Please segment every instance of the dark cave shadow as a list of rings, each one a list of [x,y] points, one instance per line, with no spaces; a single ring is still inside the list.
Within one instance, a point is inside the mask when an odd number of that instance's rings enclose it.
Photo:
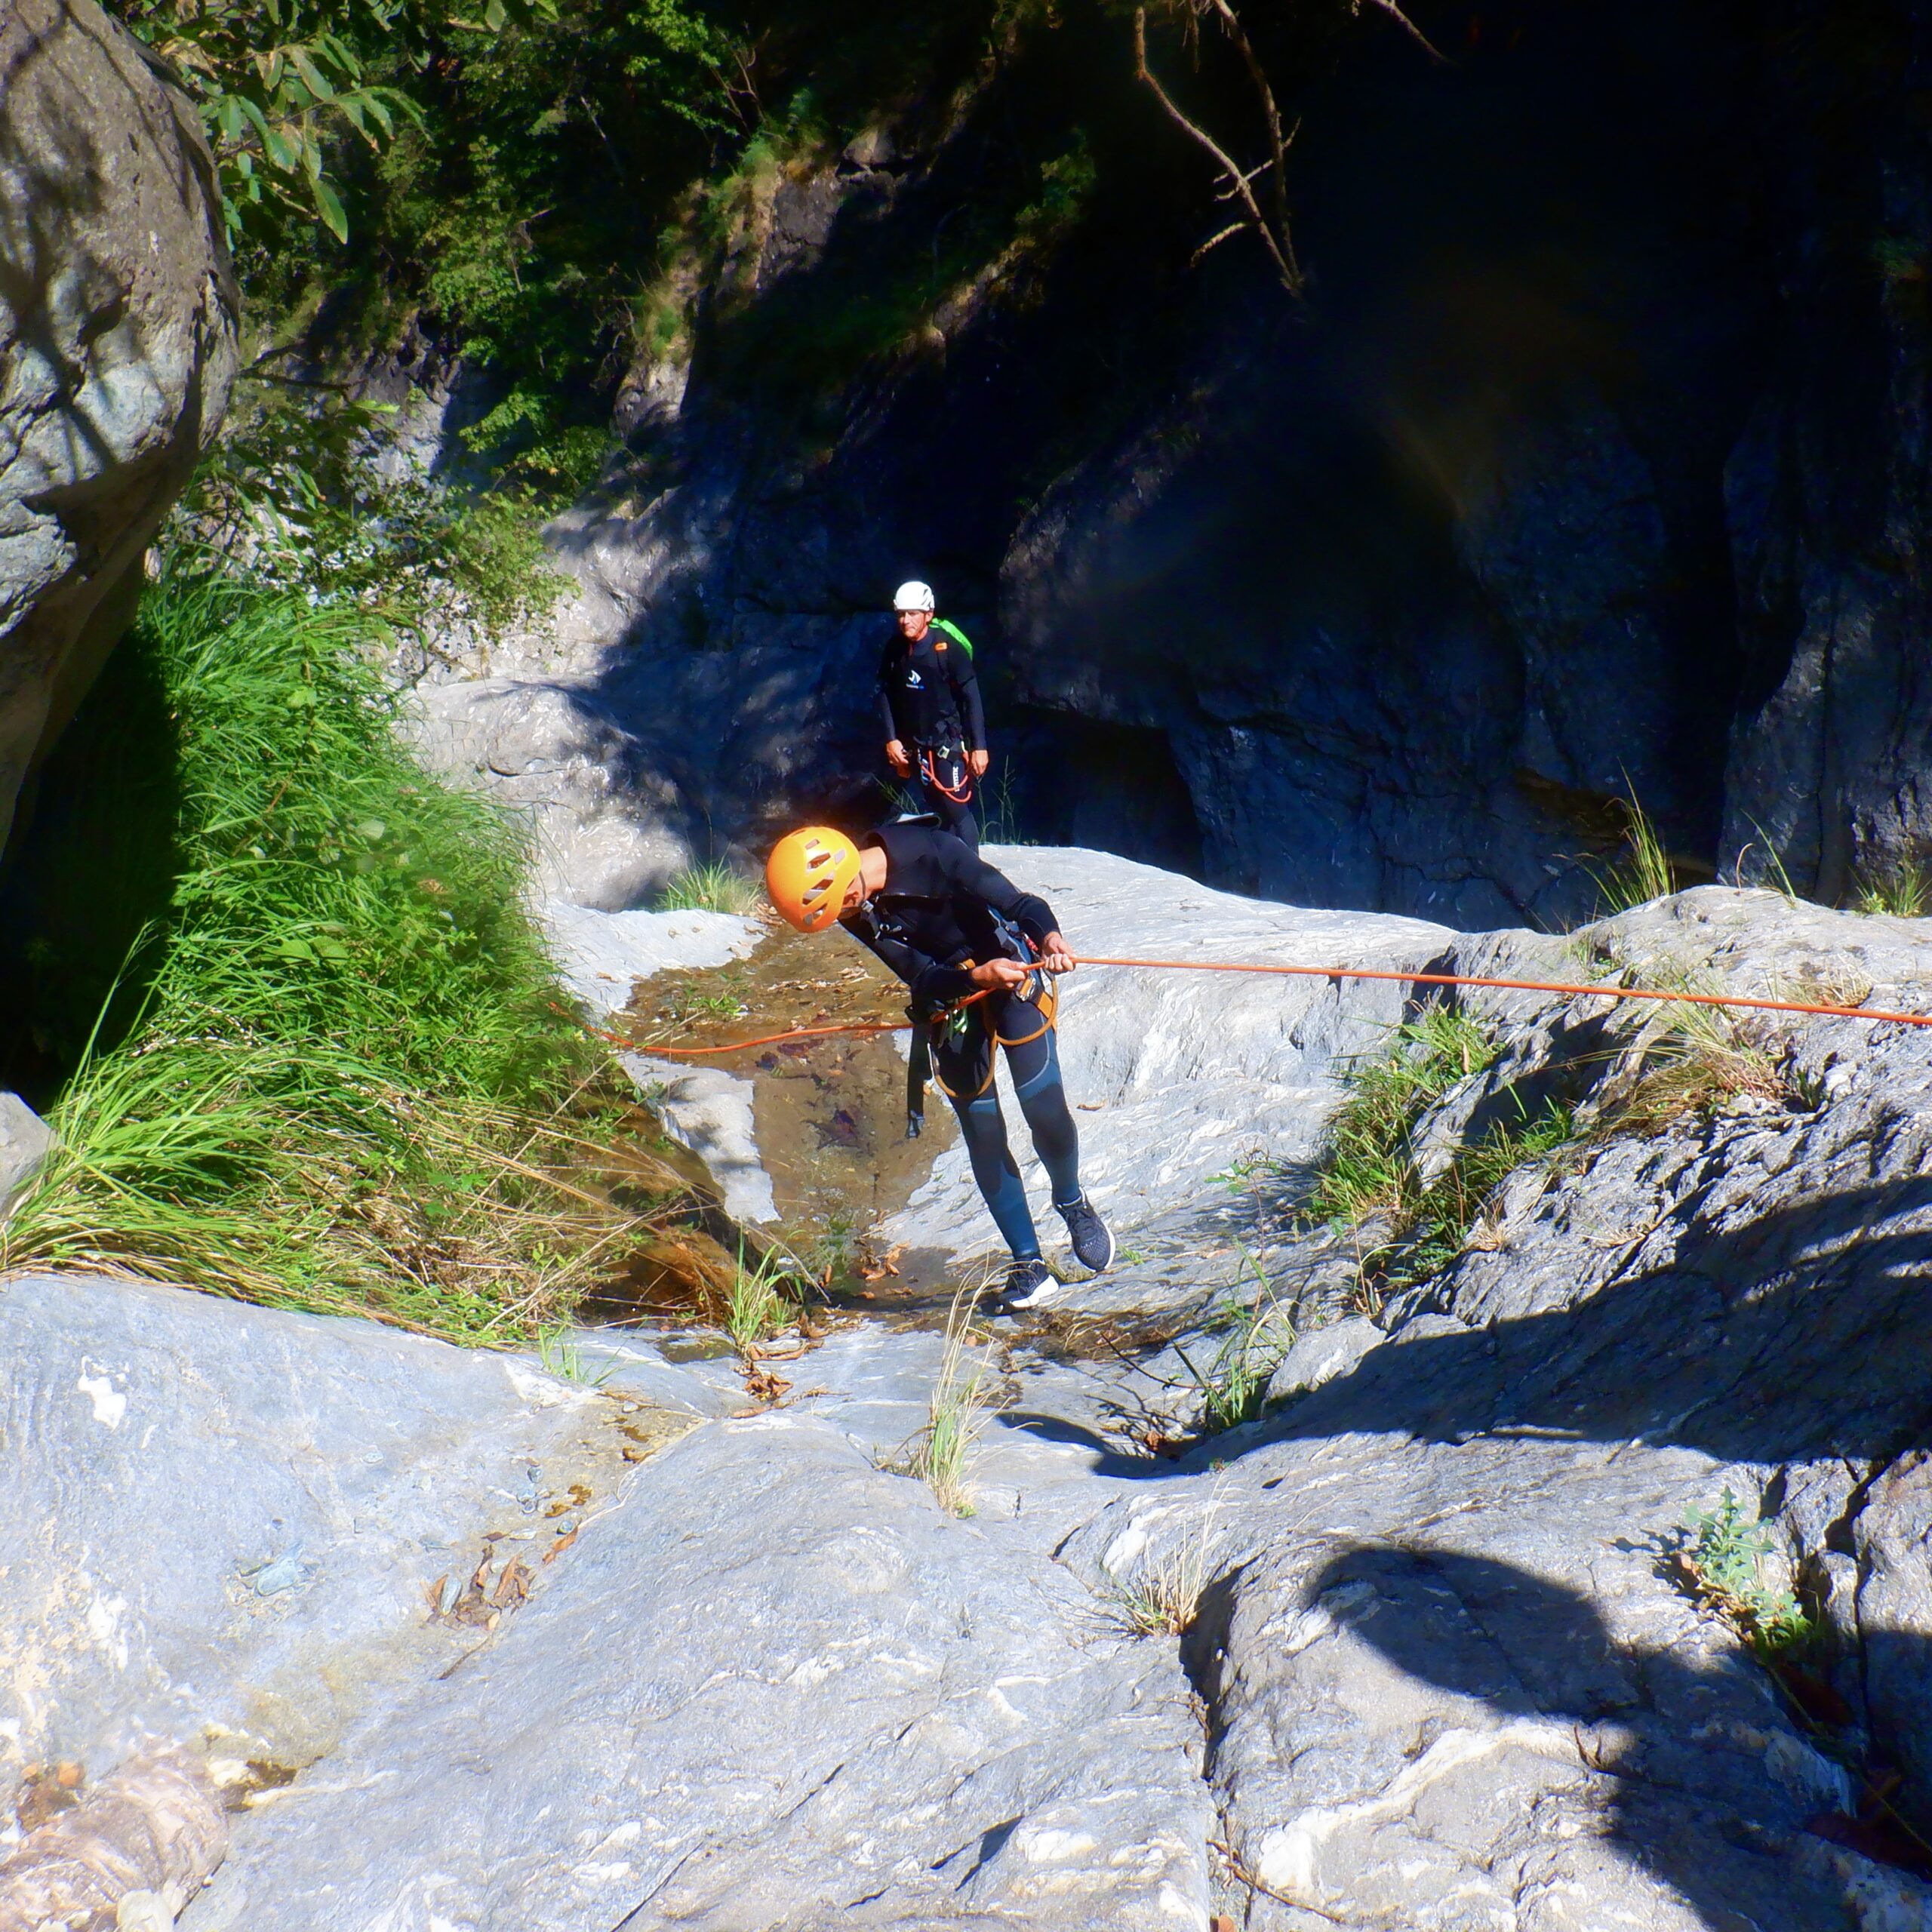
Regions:
[[[152,976],[160,964],[174,888],[182,865],[177,837],[181,804],[177,726],[155,658],[138,632],[121,644],[32,782],[31,809],[21,814],[0,865],[0,1088],[11,1088],[38,1110],[50,1106],[93,1039],[98,1051],[118,1044],[137,1020]]]
[[[1812,1907],[1807,1924],[1835,1927],[1845,1921],[1840,1891],[1797,1872],[1786,1852],[1802,1832],[1850,1844],[1871,1830],[1844,1814],[1824,1792],[1787,1792],[1782,1802],[1762,1753],[1737,1741],[1783,1725],[1783,1708],[1770,1677],[1743,1654],[1726,1655],[1702,1669],[1660,1647],[1615,1642],[1593,1604],[1575,1591],[1494,1558],[1367,1544],[1337,1554],[1306,1587],[1305,1598],[1409,1677],[1485,1706],[1498,1717],[1551,1719],[1580,1727],[1629,1726],[1624,1740],[1598,1732],[1586,1748],[1594,1768],[1612,1778],[1609,1840],[1630,1861],[1678,1894],[1716,1932],[1793,1927],[1795,1904]]]
[[[1886,1458],[1932,1444],[1932,1395],[1923,1367],[1932,1335],[1932,1175],[1908,1174],[1889,1184],[1845,1189],[1784,1204],[1731,1232],[1689,1232],[1669,1264],[1614,1278],[1573,1306],[1375,1347],[1357,1367],[1300,1398],[1239,1444],[1209,1444],[1200,1454],[1232,1457],[1273,1442],[1386,1431],[1435,1442],[1514,1435],[1598,1443],[1634,1440],[1695,1448],[1722,1461],[1776,1463],[1829,1456]]]

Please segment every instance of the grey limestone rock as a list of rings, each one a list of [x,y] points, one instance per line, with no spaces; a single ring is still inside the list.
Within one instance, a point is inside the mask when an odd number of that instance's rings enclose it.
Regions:
[[[705,1429],[648,1466],[616,1508],[597,1517],[555,1584],[460,1672],[349,1743],[316,1792],[244,1824],[227,1869],[183,1922],[189,1932],[223,1932],[272,1916],[279,1932],[461,1924],[485,1932],[582,1932],[582,1927],[919,1926],[1159,1929],[1206,1924],[1208,1811],[1196,1772],[1199,1738],[1174,1654],[1110,1632],[1082,1589],[1041,1552],[1022,1552],[939,1513],[923,1487],[884,1474],[826,1425],[782,1417]]]
[[[672,912],[601,911],[555,900],[542,902],[537,909],[567,987],[595,1017],[603,1018],[625,1008],[638,981],[670,968],[702,968],[719,965],[749,953],[763,935],[759,923],[752,918],[700,909]]]
[[[136,42],[91,0],[17,0],[0,19],[0,841],[5,841],[19,789],[75,707],[131,615],[145,548],[220,423],[235,368],[236,295],[227,263],[209,160],[194,111],[150,66]]]
[[[500,1534],[504,1556],[537,1540],[548,1497],[622,1463],[611,1402],[498,1355],[472,1353],[358,1323],[244,1307],[176,1290],[99,1279],[26,1277],[0,1284],[0,1441],[32,1446],[1,1497],[0,1764],[72,1758],[97,1770],[122,1760],[149,1736],[214,1744],[216,1755],[303,1764],[330,1748],[349,1719],[399,1678],[447,1664],[459,1633],[426,1623],[426,1589],[441,1578],[471,1575],[486,1531]]]
[[[3,1220],[13,1199],[40,1169],[54,1142],[52,1132],[17,1094],[0,1090],[0,1220]]]

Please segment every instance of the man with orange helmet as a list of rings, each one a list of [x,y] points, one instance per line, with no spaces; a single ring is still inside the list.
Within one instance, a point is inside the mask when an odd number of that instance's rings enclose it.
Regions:
[[[930,585],[915,580],[901,584],[894,596],[897,627],[882,655],[878,681],[888,761],[896,776],[911,781],[924,808],[946,828],[977,851],[980,829],[972,808],[976,786],[989,764],[983,709],[969,642],[957,628],[935,618],[936,598]]]
[[[993,1076],[995,1048],[1004,1049],[1017,1095],[1078,1262],[1097,1273],[1112,1264],[1114,1240],[1079,1183],[1078,1133],[1066,1102],[1057,1055],[1051,980],[1076,965],[1047,903],[1020,889],[952,834],[927,826],[897,823],[854,838],[829,827],[806,827],[781,839],[768,860],[766,882],[774,906],[799,931],[819,933],[837,921],[886,963],[910,989],[915,1057],[929,1051],[936,1078],[958,1119],[976,1181],[1013,1256],[999,1303],[1009,1312],[1038,1305],[1060,1287],[1043,1259],[1026,1192],[1009,1145]]]

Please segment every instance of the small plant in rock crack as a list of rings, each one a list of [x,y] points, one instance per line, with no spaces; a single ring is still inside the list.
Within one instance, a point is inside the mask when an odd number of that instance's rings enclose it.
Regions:
[[[1783,1657],[1807,1644],[1816,1634],[1814,1623],[1789,1591],[1765,1583],[1763,1567],[1772,1549],[1775,1531],[1769,1522],[1746,1519],[1743,1506],[1727,1484],[1715,1508],[1690,1511],[1681,1531],[1681,1545],[1672,1555],[1677,1580],[1694,1600],[1722,1617],[1764,1659]]]
[[[1314,1220],[1353,1229],[1379,1214],[1401,1222],[1411,1212],[1422,1187],[1409,1154],[1409,1136],[1425,1109],[1463,1080],[1493,1064],[1499,1050],[1481,1026],[1466,1014],[1434,1006],[1396,1029],[1388,1048],[1378,1058],[1356,1063],[1347,1075],[1348,1093],[1331,1122],[1306,1212]]]
[[[1549,1159],[1574,1137],[1569,1111],[1550,1103],[1533,1117],[1518,1102],[1518,1123],[1500,1127],[1460,1150],[1435,1180],[1425,1182],[1412,1152],[1412,1136],[1426,1109],[1463,1081],[1494,1065],[1500,1051],[1485,1030],[1468,1015],[1433,1007],[1401,1028],[1383,1058],[1358,1066],[1349,1076],[1349,1092],[1332,1121],[1305,1214],[1355,1236],[1358,1280],[1354,1302],[1362,1312],[1375,1314],[1386,1292],[1414,1285],[1441,1271],[1469,1244],[1472,1229],[1482,1229],[1478,1245],[1497,1245],[1496,1230],[1481,1220],[1485,1206],[1505,1178],[1527,1161]]]
[[[1251,1303],[1232,1296],[1220,1311],[1218,1324],[1226,1332],[1213,1362],[1204,1374],[1177,1341],[1174,1350],[1196,1385],[1201,1399],[1204,1423],[1209,1432],[1217,1432],[1256,1419],[1263,1411],[1273,1371],[1294,1340],[1294,1327],[1274,1293],[1262,1260],[1237,1241],[1246,1272],[1252,1277],[1257,1293]]]
[[[1200,1518],[1183,1537],[1150,1558],[1143,1558],[1126,1576],[1109,1575],[1102,1598],[1112,1614],[1131,1635],[1184,1636],[1196,1620],[1203,1595],[1211,1582],[1223,1537],[1214,1523],[1221,1500],[1221,1487],[1218,1481]]]
[[[1621,1091],[1606,1094],[1598,1134],[1656,1134],[1689,1114],[1709,1117],[1723,1112],[1785,1108],[1804,1104],[1804,1089],[1782,1065],[1777,1036],[1765,1022],[1716,1008],[1672,1003],[1652,1018],[1633,1055],[1637,1067]],[[1654,963],[1644,975],[1648,983],[1667,990],[1712,990],[1689,973]]]
[[[800,1307],[784,1291],[797,1281],[790,1260],[774,1251],[748,1266],[741,1244],[725,1298],[724,1324],[726,1333],[741,1356],[749,1358],[762,1343],[783,1332],[800,1318]]]
[[[1608,915],[1630,909],[1671,894],[1678,889],[1673,868],[1653,823],[1633,798],[1623,806],[1626,822],[1624,853],[1618,862],[1595,876],[1603,912]]]
[[[1924,862],[1902,859],[1887,867],[1860,875],[1853,909],[1863,914],[1919,920],[1932,912],[1932,866]]]
[[[978,1296],[971,1288],[962,1287],[955,1294],[949,1310],[939,1372],[929,1399],[928,1417],[901,1467],[904,1472],[927,1483],[941,1508],[955,1518],[974,1515],[970,1475],[980,1439],[994,1404],[986,1364],[971,1352],[981,1338],[973,1327],[972,1318]]]
[[[601,1386],[614,1371],[614,1364],[608,1367],[600,1374],[593,1375],[586,1370],[578,1344],[572,1339],[567,1324],[557,1324],[540,1331],[537,1340],[539,1359],[547,1372],[563,1380],[593,1387]]]

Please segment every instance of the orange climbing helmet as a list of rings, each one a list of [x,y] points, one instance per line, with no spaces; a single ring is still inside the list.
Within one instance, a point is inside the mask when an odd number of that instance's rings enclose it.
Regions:
[[[786,835],[772,850],[766,868],[767,888],[774,906],[796,930],[811,934],[824,930],[839,917],[848,890],[860,873],[860,857],[855,841],[843,832],[824,826],[808,826]]]

